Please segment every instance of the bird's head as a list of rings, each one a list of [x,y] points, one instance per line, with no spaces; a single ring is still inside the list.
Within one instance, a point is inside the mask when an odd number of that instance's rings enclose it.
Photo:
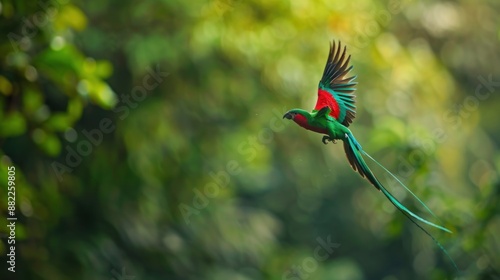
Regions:
[[[301,124],[306,123],[310,115],[310,113],[304,110],[300,109],[292,109],[290,110],[284,114],[283,118],[285,118],[291,120],[292,120],[298,124]]]

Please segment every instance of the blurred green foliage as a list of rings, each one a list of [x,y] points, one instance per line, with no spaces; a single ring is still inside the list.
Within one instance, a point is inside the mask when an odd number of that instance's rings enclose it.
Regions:
[[[8,243],[0,243],[1,279],[124,279],[129,274],[141,279],[451,279],[457,276],[448,260],[432,241],[393,208],[387,200],[349,167],[340,145],[322,145],[319,136],[280,119],[285,110],[296,107],[313,108],[315,93],[327,54],[329,40],[338,39],[348,46],[358,83],[357,96],[358,115],[351,129],[366,150],[396,174],[455,232],[451,235],[430,230],[455,259],[462,272],[459,279],[496,279],[500,277],[500,187],[499,74],[500,3],[493,1],[416,1],[406,0],[352,1],[240,1],[236,0],[94,1],[88,2],[75,0],[0,1],[0,58],[0,181],[7,186],[7,167],[16,167],[16,274],[7,271]],[[425,212],[374,165],[374,171],[395,194],[419,213]],[[7,189],[1,188],[0,234],[7,237]],[[340,244],[322,261],[315,256],[320,239]]]

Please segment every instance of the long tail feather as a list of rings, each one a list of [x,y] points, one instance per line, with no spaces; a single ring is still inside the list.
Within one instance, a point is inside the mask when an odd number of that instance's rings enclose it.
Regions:
[[[453,259],[449,254],[446,249],[442,246],[440,242],[436,239],[426,230],[420,225],[409,215],[404,211],[397,207],[396,205],[391,199],[391,203],[396,206],[409,220],[419,228],[434,241],[437,246],[441,249],[451,262],[456,270],[456,271],[460,271],[458,267]],[[393,197],[387,190],[383,189],[382,190],[387,197]]]
[[[441,226],[435,224],[415,214],[407,208],[392,195],[378,180],[365,162],[360,152],[363,151],[359,144],[352,135],[348,135],[347,140],[349,145],[348,149],[350,150],[348,156],[350,162],[354,162],[357,169],[358,167],[358,172],[364,177],[365,177],[387,197],[391,202],[393,204],[401,211],[424,223],[442,230],[451,233],[451,231]]]
[[[398,178],[381,164],[372,157],[367,153],[363,150],[361,148],[361,152],[366,156],[369,158],[379,166],[385,171],[392,177],[402,186],[418,201],[429,213],[437,219],[439,220],[439,219],[428,207],[425,203],[408,188],[405,184],[401,182],[399,178]]]
[[[361,176],[365,177],[388,198],[390,202],[414,224],[418,227],[435,242],[437,246],[441,249],[450,260],[457,271],[459,270],[455,262],[441,244],[426,230],[413,219],[415,219],[426,224],[447,232],[451,233],[451,231],[443,227],[426,220],[415,214],[408,209],[389,192],[378,180],[365,162],[361,153],[364,154],[374,161],[390,174],[408,190],[410,190],[386,169],[365,152],[363,150],[352,134],[346,134],[346,139],[344,142],[344,148],[349,161],[352,167],[359,172]],[[427,206],[410,191],[417,199],[419,201],[433,214]]]

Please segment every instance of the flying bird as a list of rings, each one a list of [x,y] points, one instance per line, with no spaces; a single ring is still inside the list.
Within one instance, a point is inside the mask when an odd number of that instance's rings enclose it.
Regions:
[[[427,234],[448,257],[458,271],[458,269],[454,261],[440,243],[415,220],[417,220],[428,225],[450,233],[449,229],[431,222],[413,213],[391,194],[380,182],[370,169],[364,160],[363,155],[369,158],[391,175],[400,184],[408,191],[435,217],[434,213],[394,175],[364,151],[348,127],[353,121],[356,115],[355,96],[356,76],[347,77],[353,66],[349,66],[351,56],[346,56],[346,47],[342,48],[340,40],[337,47],[334,40],[330,45],[329,54],[323,74],[318,87],[318,96],[316,104],[312,112],[301,109],[291,109],[282,117],[293,121],[300,126],[308,130],[323,134],[322,142],[326,144],[330,142],[336,143],[336,139],[342,141],[347,158],[352,168],[369,181],[375,188],[383,193],[395,207],[405,215],[412,222]]]

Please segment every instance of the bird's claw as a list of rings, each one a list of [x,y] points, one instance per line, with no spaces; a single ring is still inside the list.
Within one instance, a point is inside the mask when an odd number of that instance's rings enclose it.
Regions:
[[[324,137],[323,135],[322,141],[325,145],[328,144],[328,141],[335,143],[334,144],[336,143],[335,139],[330,138],[329,136],[325,135]]]

